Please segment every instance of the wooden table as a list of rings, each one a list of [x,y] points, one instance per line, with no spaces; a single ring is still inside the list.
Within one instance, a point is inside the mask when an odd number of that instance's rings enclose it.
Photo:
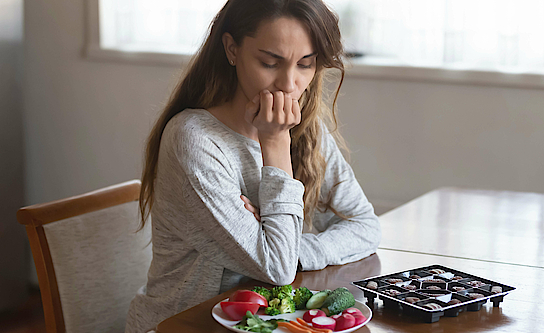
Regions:
[[[293,283],[294,287],[305,286],[313,290],[332,289],[341,286],[347,286],[359,300],[364,301],[363,293],[349,283],[366,278],[434,264],[442,265],[518,288],[505,297],[499,308],[495,308],[488,302],[479,312],[463,312],[457,317],[442,317],[438,322],[429,324],[415,318],[384,308],[381,301],[377,301],[372,320],[357,332],[544,332],[544,257],[544,195],[523,193],[479,191],[452,189],[441,189],[427,194],[380,217],[383,230],[382,245],[376,254],[357,262],[341,266],[331,266],[319,271],[299,273]],[[215,304],[229,296],[236,288],[171,317],[158,325],[158,333],[229,332],[211,317],[211,309]],[[253,287],[251,283],[238,288]]]
[[[424,323],[420,319],[404,315],[397,311],[388,310],[383,307],[381,301],[377,301],[372,320],[365,326],[355,332],[527,332],[544,332],[544,303],[541,298],[544,293],[544,269],[539,268],[470,260],[389,250],[378,250],[377,254],[357,262],[341,266],[332,266],[320,271],[299,273],[293,285],[296,287],[305,286],[311,289],[330,289],[342,286],[348,287],[358,300],[364,300],[363,293],[355,287],[350,285],[350,282],[377,275],[391,273],[412,268],[434,264],[440,264],[518,288],[505,297],[499,308],[495,308],[488,302],[479,312],[463,312],[457,317],[443,317],[436,323]],[[215,304],[227,298],[235,290],[231,290],[215,297],[164,321],[158,327],[158,333],[205,333],[225,333],[231,332],[214,321],[211,315],[211,310]]]
[[[544,267],[544,194],[498,191],[468,190],[452,188],[443,188],[428,193],[379,217],[383,232],[380,248],[441,255],[454,257],[541,267]]]

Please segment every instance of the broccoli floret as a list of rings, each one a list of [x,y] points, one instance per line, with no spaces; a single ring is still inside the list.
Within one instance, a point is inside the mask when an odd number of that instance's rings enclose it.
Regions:
[[[295,290],[295,294],[293,298],[294,302],[295,302],[295,306],[297,310],[301,309],[305,309],[307,301],[313,296],[313,294],[309,289],[305,287],[302,287]]]
[[[273,298],[275,299],[270,300],[268,304],[269,305],[265,310],[265,314],[273,316],[279,314],[280,314],[280,312],[279,308],[281,304],[281,300],[277,298]]]
[[[279,286],[272,288],[272,296],[275,298],[277,298],[280,293],[283,292],[288,295],[292,295],[292,290],[293,290],[291,285],[285,285],[283,286]]]
[[[278,308],[268,307],[265,310],[265,314],[267,315],[274,316],[280,314],[280,310]]]
[[[295,311],[295,303],[293,299],[291,298],[285,298],[281,300],[281,303],[279,309],[280,313],[294,313]]]
[[[268,300],[269,302],[272,297],[272,295],[271,291],[264,287],[259,286],[255,286],[252,290],[252,291],[256,292],[266,298],[267,302]]]
[[[279,292],[276,297],[277,298],[281,300],[287,298],[292,298],[292,296],[291,295],[284,292]]]

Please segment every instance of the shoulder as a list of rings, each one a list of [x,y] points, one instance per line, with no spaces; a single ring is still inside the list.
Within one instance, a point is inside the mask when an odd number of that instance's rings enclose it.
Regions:
[[[198,109],[185,109],[177,114],[169,120],[162,134],[163,139],[173,138],[178,140],[181,139],[188,139],[193,138],[197,133],[201,136],[207,132],[211,132],[214,125],[213,119],[206,110]]]
[[[206,110],[198,109],[186,109],[174,116],[167,124],[163,132],[161,139],[160,152],[166,157],[176,163],[180,163],[186,172],[196,168],[202,169],[205,165],[210,166],[215,162],[222,161],[226,164],[226,158],[224,152],[229,148],[229,135],[225,131],[224,127],[212,116]]]
[[[170,145],[175,148],[190,151],[194,151],[202,149],[209,146],[221,147],[229,144],[230,136],[228,132],[221,123],[207,111],[202,109],[185,109],[174,116],[167,124],[162,134],[161,141],[166,145]]]

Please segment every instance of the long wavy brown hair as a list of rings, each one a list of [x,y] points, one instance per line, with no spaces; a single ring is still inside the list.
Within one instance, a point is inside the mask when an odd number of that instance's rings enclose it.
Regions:
[[[208,36],[188,66],[186,73],[173,92],[164,110],[155,124],[147,141],[139,202],[141,217],[140,230],[144,226],[154,203],[154,182],[156,177],[161,137],[165,127],[169,120],[184,109],[193,108],[207,109],[227,102],[233,97],[238,83],[235,68],[229,65],[222,42],[222,35],[227,32],[231,34],[235,42],[240,45],[244,37],[254,35],[262,21],[284,17],[294,18],[306,25],[317,53],[316,72],[313,79],[301,97],[301,123],[291,130],[291,158],[295,177],[305,185],[304,202],[305,223],[312,229],[312,217],[315,209],[331,208],[328,202],[319,202],[321,186],[325,174],[326,162],[321,153],[322,124],[334,124],[336,131],[336,102],[344,77],[343,50],[337,16],[320,0],[229,0],[215,17],[211,25]],[[323,87],[324,71],[329,67],[339,70],[340,78],[330,109],[323,100]]]

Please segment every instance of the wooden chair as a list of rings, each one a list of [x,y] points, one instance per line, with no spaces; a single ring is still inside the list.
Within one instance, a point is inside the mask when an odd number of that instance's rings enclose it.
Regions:
[[[126,317],[129,305],[139,288],[145,284],[152,255],[150,241],[150,222],[142,231],[135,233],[139,222],[138,203],[140,180],[134,180],[84,194],[55,201],[21,208],[17,213],[18,222],[25,225],[37,271],[47,329],[47,333],[82,332],[124,332]]]

